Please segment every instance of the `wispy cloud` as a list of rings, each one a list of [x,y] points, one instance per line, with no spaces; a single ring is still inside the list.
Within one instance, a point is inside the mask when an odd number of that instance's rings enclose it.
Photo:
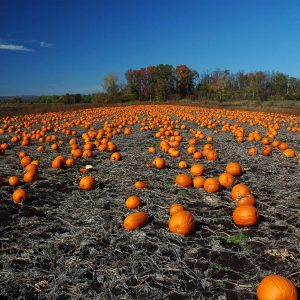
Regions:
[[[40,44],[40,47],[45,48],[52,48],[55,46],[51,43],[49,43],[42,41],[38,44]]]
[[[0,50],[17,51],[25,51],[30,52],[34,50],[27,48],[26,47],[22,45],[6,44],[0,44]]]

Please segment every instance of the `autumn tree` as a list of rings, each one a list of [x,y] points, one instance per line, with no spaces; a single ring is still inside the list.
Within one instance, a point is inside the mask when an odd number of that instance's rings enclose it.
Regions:
[[[195,86],[196,81],[199,76],[198,72],[189,68],[185,65],[180,65],[178,66],[177,66],[175,71],[177,79],[177,81],[176,88],[178,93],[180,94],[181,98],[185,98],[186,96],[190,96],[193,94]]]

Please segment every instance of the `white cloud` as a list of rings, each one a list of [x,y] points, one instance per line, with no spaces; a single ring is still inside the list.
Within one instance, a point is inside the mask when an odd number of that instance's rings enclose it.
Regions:
[[[43,41],[40,42],[40,47],[47,48],[53,48],[53,44],[52,43],[48,43]]]
[[[31,49],[27,48],[22,45],[6,44],[0,44],[0,50],[18,51],[34,51]]]

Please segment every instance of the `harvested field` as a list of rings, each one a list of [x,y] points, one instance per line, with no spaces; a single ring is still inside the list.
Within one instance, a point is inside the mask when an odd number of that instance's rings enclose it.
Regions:
[[[0,287],[1,299],[216,299],[221,300],[256,299],[256,290],[259,283],[265,276],[275,273],[287,277],[299,288],[300,284],[300,175],[297,155],[300,151],[299,134],[299,117],[295,115],[233,111],[184,106],[140,106],[98,108],[72,112],[40,114],[0,119],[0,128],[4,129],[0,137],[0,144],[8,143],[9,147],[0,156],[0,175],[5,183],[0,188]],[[175,185],[175,178],[180,173],[189,174],[189,169],[179,170],[178,163],[183,160],[190,166],[198,162],[205,167],[204,178],[217,177],[224,172],[228,162],[237,161],[241,166],[243,174],[235,177],[234,184],[243,183],[247,185],[255,197],[259,218],[258,224],[248,227],[236,226],[232,219],[232,213],[236,206],[230,195],[232,187],[222,189],[215,193],[208,193],[202,188],[182,188]],[[74,166],[55,169],[51,167],[51,161],[60,154],[66,158],[72,157],[69,140],[76,137],[79,148],[83,149],[85,143],[105,140],[107,138],[115,144],[122,157],[121,161],[111,161],[109,151],[99,151],[96,146],[91,157],[76,159]],[[186,236],[172,233],[168,230],[169,208],[172,203],[179,203],[195,217],[196,230]],[[123,223],[124,217],[137,210],[129,210],[125,205],[125,199],[131,195],[138,195],[143,203],[139,209],[148,213],[150,221],[143,227],[132,231],[124,230]],[[22,179],[24,171],[17,154],[22,150],[39,163],[37,180],[32,183],[25,183]],[[203,147],[207,142],[207,137],[213,137],[212,144],[218,155],[218,160],[195,159],[187,151],[190,139],[196,138],[196,149],[202,152]],[[159,147],[163,139],[170,139],[175,130],[184,138],[179,146],[180,157],[173,157]],[[8,178],[13,175],[19,176],[22,182],[18,188],[23,188],[28,192],[29,200],[18,205],[13,203],[12,194],[16,187],[9,186]],[[268,137],[273,152],[270,156],[262,156],[262,139],[248,141],[249,133],[256,131],[262,137]],[[79,180],[86,175],[92,175],[96,181],[95,189],[87,191],[80,189]],[[288,148],[295,150],[295,157],[286,157],[280,149],[271,145],[274,140],[288,143]],[[159,170],[148,165],[157,157],[165,158],[166,168]],[[144,189],[134,189],[134,183],[139,180],[146,181],[149,186]],[[243,127],[245,140],[238,142],[235,135]],[[89,164],[94,167],[88,174],[81,174],[80,169]],[[256,147],[258,155],[248,156],[249,147]],[[161,131],[163,137],[154,137],[158,130],[164,126],[171,127]],[[149,146],[155,147],[157,153],[148,153]],[[55,143],[59,144],[57,150],[51,150],[50,146]],[[15,142],[11,142],[12,136],[22,136]],[[39,145],[44,145],[45,151],[36,151]],[[25,136],[29,145],[21,145]],[[128,135],[124,135],[124,128],[130,128]],[[273,138],[265,133],[274,132]],[[222,130],[227,123],[229,130]],[[44,135],[39,133],[45,126]],[[47,136],[56,136],[48,141]],[[205,137],[199,137],[199,130]]]

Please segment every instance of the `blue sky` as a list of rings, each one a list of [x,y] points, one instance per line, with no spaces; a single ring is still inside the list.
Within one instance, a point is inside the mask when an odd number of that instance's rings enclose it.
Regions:
[[[106,73],[116,73],[122,79],[126,70],[162,63],[176,65],[185,64],[201,73],[217,69],[228,69],[232,71],[280,71],[300,78],[300,0],[188,0],[184,1],[170,0],[108,0],[104,1],[80,0],[0,0],[0,95],[38,95],[72,93],[89,93],[101,90],[101,80]]]

